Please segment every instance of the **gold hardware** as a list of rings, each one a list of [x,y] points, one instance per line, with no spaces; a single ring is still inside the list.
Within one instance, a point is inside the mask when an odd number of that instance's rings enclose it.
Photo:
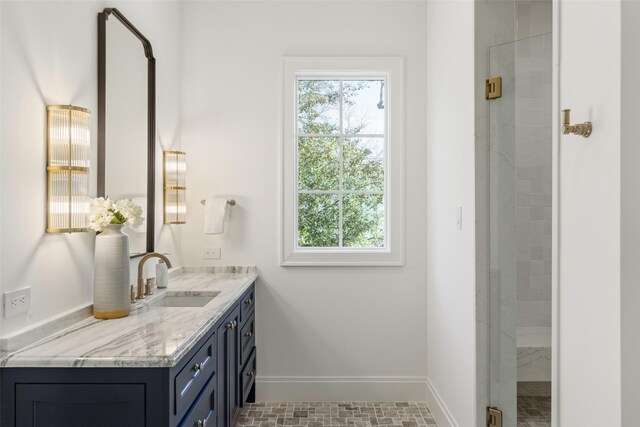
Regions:
[[[227,202],[227,204],[231,206],[235,206],[236,205],[236,201],[233,199],[228,199]],[[199,202],[203,205],[205,205],[206,200],[204,199],[203,199]]]
[[[502,96],[502,76],[496,76],[490,78],[486,80],[485,91],[485,97],[487,100],[491,100],[499,98]]]
[[[137,290],[138,290],[137,294],[136,299],[141,300],[139,299],[144,299],[144,290],[143,267],[147,260],[153,257],[156,257],[162,259],[166,263],[168,268],[172,268],[172,265],[168,258],[165,255],[154,252],[148,254],[141,258],[138,265],[137,286]]]
[[[145,298],[144,293],[144,280],[138,280],[137,285],[137,289],[136,300],[141,300]]]
[[[246,333],[245,332],[244,336],[249,337],[250,337],[254,334],[250,331]]]
[[[570,125],[570,109],[564,109],[563,112],[563,134],[573,134],[582,136],[587,139],[592,133],[592,126],[591,122],[587,121],[583,123],[574,125]]]
[[[46,232],[51,233],[67,233],[88,231],[89,179],[90,121],[90,111],[84,108],[70,105],[53,105],[47,107],[47,222]]]
[[[197,423],[197,427],[206,427],[207,423],[206,419],[202,420],[198,420]]]
[[[252,377],[255,375],[254,371],[251,371],[247,373],[247,376]]]
[[[110,311],[98,311],[94,310],[93,314],[96,319],[114,319],[124,317],[128,315],[130,311],[130,307],[126,309]]]
[[[153,293],[153,288],[155,284],[155,278],[148,278],[146,281],[144,296],[152,295]]]
[[[131,285],[130,288],[130,300],[131,304],[134,304],[136,301],[135,296],[136,296],[134,288],[134,285]]]
[[[198,363],[196,363],[193,368],[194,370],[194,371],[198,372],[198,371],[202,370],[203,366],[202,364]]]
[[[495,407],[487,407],[487,426],[490,427],[502,427],[502,411]]]
[[[247,299],[245,302],[245,304],[250,305],[252,303],[252,299]]]

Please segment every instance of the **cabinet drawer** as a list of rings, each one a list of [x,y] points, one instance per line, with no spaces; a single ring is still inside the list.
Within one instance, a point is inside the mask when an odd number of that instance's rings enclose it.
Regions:
[[[175,398],[175,413],[179,418],[188,408],[202,389],[207,380],[215,370],[215,335],[214,333],[187,363],[181,371],[175,376],[175,388],[174,392]]]
[[[254,310],[255,304],[255,283],[250,286],[250,287],[241,298],[240,303],[241,312],[240,315],[240,324],[243,325],[251,312]]]
[[[240,337],[240,351],[239,360],[240,366],[244,366],[255,344],[255,312],[251,312],[246,320],[241,330]]]
[[[240,378],[239,382],[241,385],[241,394],[242,398],[241,403],[244,404],[255,381],[256,375],[256,349],[257,348],[253,347],[251,354],[247,363],[240,374]]]
[[[214,427],[216,422],[215,403],[215,398],[216,378],[214,373],[206,384],[203,391],[185,417],[179,427],[205,427],[209,426]]]

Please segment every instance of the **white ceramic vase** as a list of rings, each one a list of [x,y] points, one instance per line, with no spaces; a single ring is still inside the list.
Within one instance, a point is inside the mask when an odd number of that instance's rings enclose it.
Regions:
[[[103,228],[102,233],[96,235],[95,246],[93,312],[96,319],[113,319],[127,316],[130,312],[130,297],[129,242],[128,235],[122,232],[123,224],[111,224]]]

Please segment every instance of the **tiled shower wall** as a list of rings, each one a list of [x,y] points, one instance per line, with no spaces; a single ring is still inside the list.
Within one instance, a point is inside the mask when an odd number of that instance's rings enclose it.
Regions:
[[[490,343],[489,364],[490,398],[502,408],[504,425],[516,425],[516,379],[543,381],[548,378],[547,369],[536,369],[535,375],[525,375],[520,365],[529,365],[547,361],[548,347],[543,355],[536,353],[531,357],[521,358],[523,348],[517,348],[518,327],[551,326],[551,87],[551,35],[542,35],[490,47],[490,76],[502,75],[502,98],[490,102],[489,198],[490,204],[490,282],[489,293]]]
[[[515,122],[516,222],[516,261],[518,326],[551,326],[551,193],[552,189],[551,114],[552,54],[551,33],[522,40],[516,43],[515,80]]]

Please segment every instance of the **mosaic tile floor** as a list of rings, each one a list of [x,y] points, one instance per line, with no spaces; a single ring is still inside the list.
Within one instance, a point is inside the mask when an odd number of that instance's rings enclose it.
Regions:
[[[437,426],[425,402],[271,402],[247,404],[241,411],[238,417],[236,427],[257,426],[261,427],[294,426],[320,427],[331,426],[344,426],[365,427],[369,426],[400,427],[408,427]]]
[[[517,400],[518,420],[518,427],[550,427],[551,423],[551,396],[518,396]]]

